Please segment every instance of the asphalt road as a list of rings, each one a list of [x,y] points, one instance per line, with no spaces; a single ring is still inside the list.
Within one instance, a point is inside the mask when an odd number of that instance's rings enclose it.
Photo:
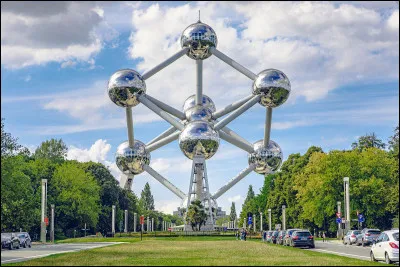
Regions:
[[[341,242],[333,241],[324,242],[320,241],[315,241],[315,249],[309,249],[314,251],[327,253],[354,258],[360,259],[363,260],[370,260],[370,247],[365,247],[353,245],[343,245]]]
[[[25,261],[31,259],[43,257],[55,254],[71,252],[75,252],[77,251],[108,246],[121,243],[119,242],[102,242],[100,243],[84,243],[62,244],[40,245],[32,245],[32,248],[22,248],[14,250],[1,250],[1,264],[17,262]]]

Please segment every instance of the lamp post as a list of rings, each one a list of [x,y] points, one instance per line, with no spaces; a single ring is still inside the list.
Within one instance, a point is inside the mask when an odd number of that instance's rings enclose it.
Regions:
[[[337,211],[339,215],[338,218],[342,219],[341,218],[341,203],[339,200],[337,203]],[[338,224],[338,238],[341,238],[342,235],[341,230],[341,220]]]
[[[282,225],[282,230],[286,230],[286,211],[285,213],[286,209],[286,206],[284,205],[282,205],[282,222],[283,220]]]
[[[41,234],[40,236],[41,242],[45,243],[46,241],[46,223],[45,218],[47,218],[47,210],[46,212],[47,206],[47,179],[42,179],[42,184],[41,182],[42,188],[42,193],[41,212]]]
[[[262,218],[263,213],[261,211],[260,213],[260,232],[264,231],[263,230],[263,216]]]
[[[269,217],[269,230],[270,232],[272,228],[271,223],[272,225],[271,218],[271,209],[268,209]]]
[[[116,206],[114,205],[112,205],[112,234],[113,238],[115,234],[115,212]]]
[[[349,187],[349,177],[344,177],[343,179],[344,183],[345,199],[345,205],[346,211],[345,215],[346,222],[345,227],[346,231],[350,230],[350,220],[351,222],[350,213],[350,204]]]

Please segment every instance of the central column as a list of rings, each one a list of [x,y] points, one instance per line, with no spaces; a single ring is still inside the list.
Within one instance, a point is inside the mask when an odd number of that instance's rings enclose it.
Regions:
[[[196,167],[196,198],[201,201],[202,201],[203,187],[203,168],[202,164],[197,164]]]

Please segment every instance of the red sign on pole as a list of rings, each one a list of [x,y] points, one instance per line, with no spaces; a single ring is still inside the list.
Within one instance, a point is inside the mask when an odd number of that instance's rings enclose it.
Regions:
[[[337,212],[336,215],[339,219],[341,217],[341,213],[339,212]]]
[[[49,220],[47,216],[46,218],[45,216],[44,221],[47,227],[49,224]]]
[[[144,218],[146,218],[142,215],[141,217],[140,215],[140,224],[144,224]]]

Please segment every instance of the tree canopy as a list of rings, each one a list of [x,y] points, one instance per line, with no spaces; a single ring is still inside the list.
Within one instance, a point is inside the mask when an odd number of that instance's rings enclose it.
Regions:
[[[154,198],[151,192],[150,185],[147,183],[146,183],[144,188],[141,193],[140,204],[144,211],[145,210],[154,210]]]

